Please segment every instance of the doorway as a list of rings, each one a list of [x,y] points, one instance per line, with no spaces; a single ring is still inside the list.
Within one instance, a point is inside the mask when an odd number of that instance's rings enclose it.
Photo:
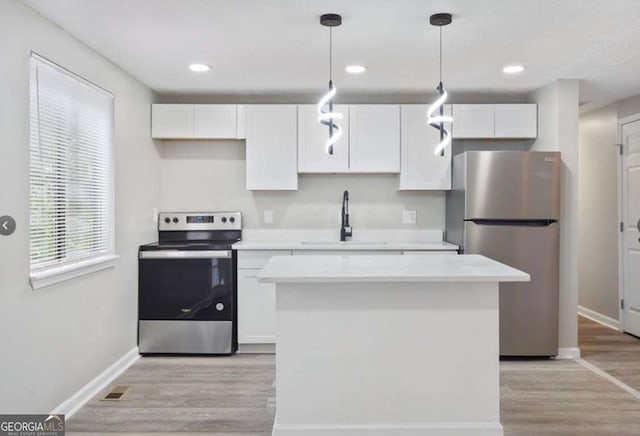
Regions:
[[[620,162],[620,204],[619,208],[621,228],[619,241],[620,251],[619,273],[620,277],[620,318],[622,330],[640,337],[640,114],[619,120],[619,130],[621,151]]]

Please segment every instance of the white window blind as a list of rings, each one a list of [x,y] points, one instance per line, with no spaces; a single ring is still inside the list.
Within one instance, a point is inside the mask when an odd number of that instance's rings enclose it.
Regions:
[[[113,155],[114,99],[112,94],[37,55],[32,53],[30,81],[30,267],[32,284],[39,279],[89,266],[114,256],[113,232]]]

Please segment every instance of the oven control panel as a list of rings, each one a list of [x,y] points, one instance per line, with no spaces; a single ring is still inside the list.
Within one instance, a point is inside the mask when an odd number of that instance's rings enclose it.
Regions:
[[[159,231],[180,231],[203,230],[242,230],[242,220],[240,212],[206,212],[202,213],[182,212],[161,212],[159,215]]]

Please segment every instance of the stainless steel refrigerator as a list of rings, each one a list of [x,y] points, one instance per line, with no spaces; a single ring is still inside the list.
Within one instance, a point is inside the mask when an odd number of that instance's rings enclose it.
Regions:
[[[462,253],[481,254],[529,273],[531,282],[500,283],[500,355],[505,356],[555,356],[558,349],[559,259],[559,233],[561,166],[560,152],[488,151],[469,151],[453,157],[452,190],[447,193],[446,214],[446,240],[460,246]]]

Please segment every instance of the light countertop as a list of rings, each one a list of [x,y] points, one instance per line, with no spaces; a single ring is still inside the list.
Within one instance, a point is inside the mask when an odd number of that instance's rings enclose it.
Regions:
[[[349,282],[481,282],[530,281],[530,276],[526,273],[481,255],[459,255],[435,254],[430,256],[410,255],[399,256],[391,255],[367,256],[363,255],[321,255],[299,256],[273,256],[257,276],[260,282],[291,283],[326,283]]]
[[[233,249],[240,250],[342,250],[349,251],[347,250],[406,251],[454,251],[458,249],[456,245],[441,241],[435,242],[377,241],[348,241],[344,242],[336,241],[318,241],[310,240],[308,241],[241,241],[233,244]]]

